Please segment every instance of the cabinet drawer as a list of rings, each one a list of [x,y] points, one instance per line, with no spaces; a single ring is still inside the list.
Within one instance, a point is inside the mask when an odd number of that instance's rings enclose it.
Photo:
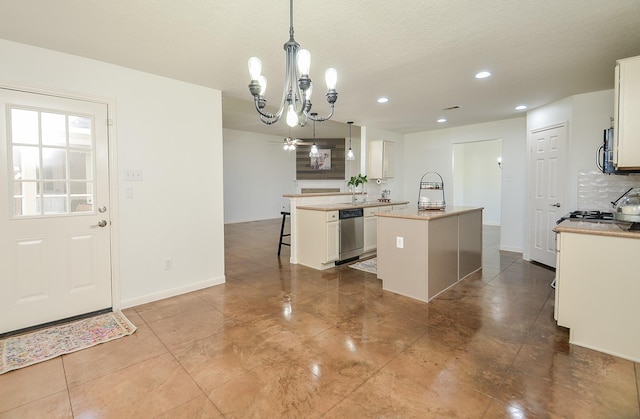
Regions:
[[[393,206],[389,205],[387,206],[385,206],[379,207],[377,212],[385,213],[389,213],[393,211]]]
[[[374,216],[376,212],[379,212],[380,207],[368,207],[364,208],[364,217],[367,217]]]
[[[328,211],[326,214],[326,220],[327,222],[332,221],[337,221],[338,219],[338,211]]]

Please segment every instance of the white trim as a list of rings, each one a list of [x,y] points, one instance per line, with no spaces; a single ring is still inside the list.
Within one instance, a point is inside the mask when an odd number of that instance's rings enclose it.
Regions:
[[[505,251],[517,253],[523,253],[523,249],[518,247],[502,246],[502,244],[499,248],[500,251]],[[524,259],[527,260],[529,259]]]
[[[213,286],[224,284],[226,280],[224,276],[218,277],[195,283],[189,284],[188,285],[166,290],[129,299],[122,301],[121,309],[124,309],[136,306],[179,295],[195,291]]]

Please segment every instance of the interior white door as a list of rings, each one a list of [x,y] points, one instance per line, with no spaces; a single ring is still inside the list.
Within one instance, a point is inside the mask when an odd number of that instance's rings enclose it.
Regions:
[[[0,88],[0,171],[5,175],[0,182],[0,258],[0,334],[112,307],[110,239],[107,104]]]
[[[564,161],[564,151],[566,147],[566,124],[553,127],[531,131],[529,135],[530,153],[530,160],[531,164],[529,181],[530,197],[531,242],[530,259],[552,267],[556,266],[556,248],[554,228],[557,220],[567,211],[563,208],[564,188],[564,173],[562,169]]]

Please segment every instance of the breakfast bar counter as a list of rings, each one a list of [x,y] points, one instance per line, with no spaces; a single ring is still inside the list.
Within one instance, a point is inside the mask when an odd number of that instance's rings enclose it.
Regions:
[[[482,207],[453,207],[449,209],[434,211],[404,210],[387,213],[377,213],[377,277],[382,280],[383,289],[426,302],[482,267]]]

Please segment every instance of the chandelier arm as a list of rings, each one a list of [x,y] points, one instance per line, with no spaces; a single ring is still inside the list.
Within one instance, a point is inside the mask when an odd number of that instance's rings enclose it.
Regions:
[[[261,108],[260,98],[256,96],[254,99],[254,104],[256,109],[259,114],[262,121],[268,124],[272,124],[278,121],[282,115],[282,106],[276,114],[269,113],[262,111],[263,104]],[[267,120],[272,120],[272,122],[267,122]]]
[[[316,116],[312,113],[310,114],[305,112],[305,116],[313,121],[322,122],[328,120],[333,116],[334,112],[334,103],[330,104],[330,112],[327,116],[323,117],[320,117]]]

